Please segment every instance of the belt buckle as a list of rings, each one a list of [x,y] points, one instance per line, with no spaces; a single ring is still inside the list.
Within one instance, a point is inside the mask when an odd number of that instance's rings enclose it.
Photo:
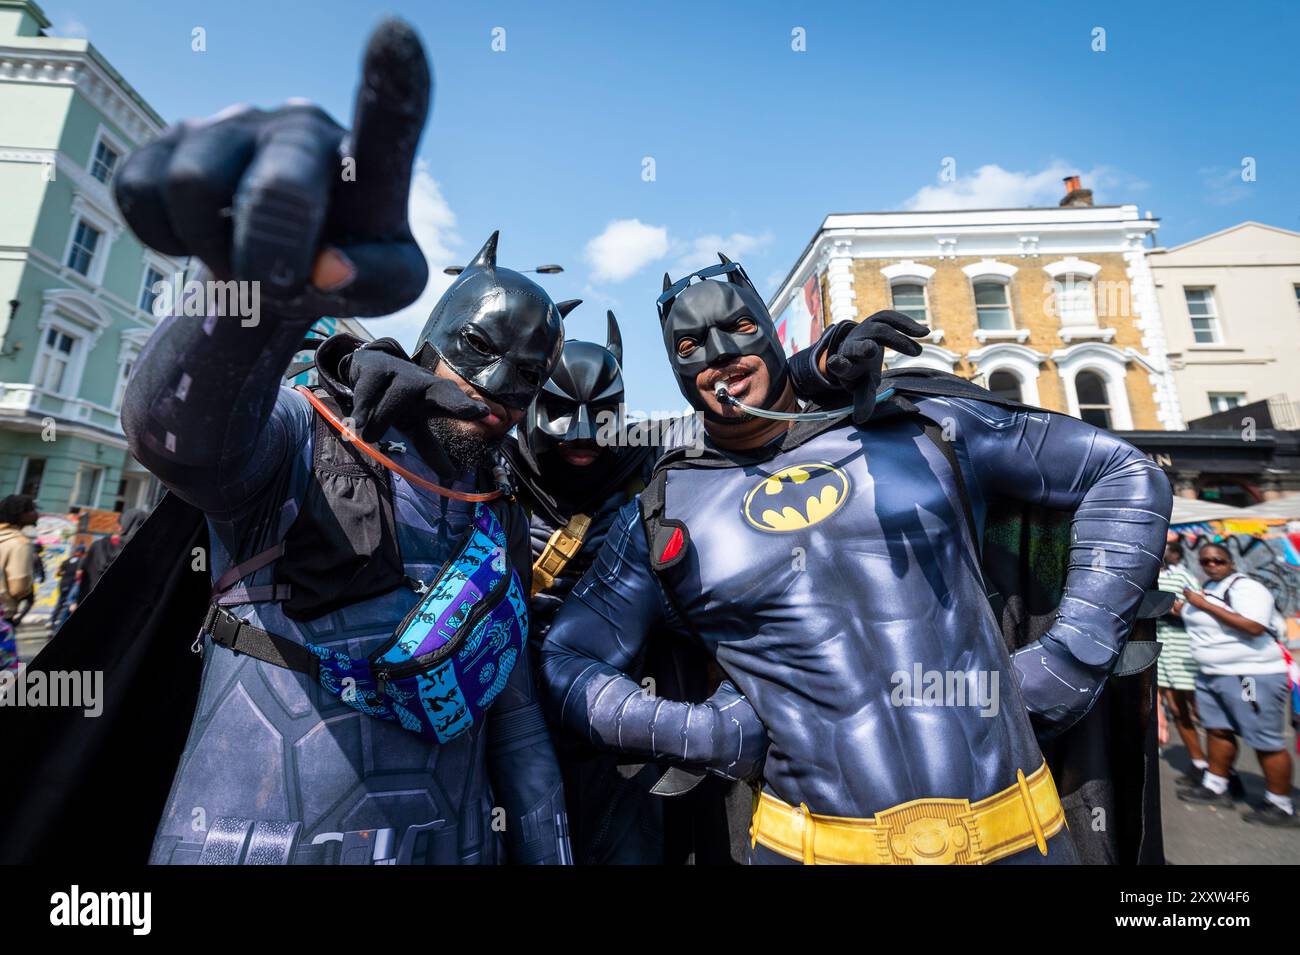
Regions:
[[[973,814],[969,800],[936,798],[912,801],[877,814],[875,820],[882,830],[893,864],[931,865],[977,864],[979,854],[978,840],[972,826]]]

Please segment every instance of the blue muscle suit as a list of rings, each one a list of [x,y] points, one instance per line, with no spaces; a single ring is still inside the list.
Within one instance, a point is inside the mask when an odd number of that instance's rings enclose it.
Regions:
[[[637,504],[624,507],[602,553],[553,622],[543,652],[542,679],[550,705],[566,727],[601,746],[743,779],[757,773],[761,788],[790,806],[825,816],[865,818],[916,799],[984,800],[1044,765],[1038,741],[1071,725],[1091,708],[1114,665],[1160,558],[1171,500],[1168,482],[1153,463],[1117,437],[1070,417],[964,398],[921,397],[913,414],[878,413],[861,428],[846,420],[818,427],[801,424],[755,452],[711,452],[692,460],[673,454],[661,462],[663,525],[650,543]],[[1009,657],[981,579],[978,551],[963,515],[962,493],[948,459],[922,429],[926,420],[941,425],[955,453],[976,524],[982,528],[987,500],[999,496],[1074,511],[1065,595],[1054,625],[1041,639]],[[641,653],[647,633],[667,629],[700,642],[731,679],[706,703],[692,704],[651,697],[625,675]],[[934,673],[949,687],[965,688],[966,700],[932,699],[915,678]],[[1046,851],[1013,854],[1014,861],[1073,861],[1072,847],[1057,837]],[[778,854],[756,844],[752,861],[780,861]]]

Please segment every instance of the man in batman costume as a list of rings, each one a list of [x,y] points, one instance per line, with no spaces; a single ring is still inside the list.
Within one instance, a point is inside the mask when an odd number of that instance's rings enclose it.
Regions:
[[[815,348],[815,377],[802,390],[853,391],[853,410],[828,421],[771,421],[736,407],[787,414],[799,410],[772,320],[742,268],[726,262],[668,286],[658,302],[665,343],[685,397],[703,412],[709,447],[697,458],[674,452],[662,458],[639,502],[623,507],[599,555],[553,623],[543,648],[542,681],[553,718],[596,746],[755,784],[748,847],[753,863],[964,864],[1160,860],[1149,649],[1127,641],[1136,617],[1160,612],[1145,593],[1156,577],[1172,497],[1164,474],[1130,445],[1077,419],[1001,400],[953,375],[881,373],[882,344],[915,354],[916,345],[874,323],[836,325]],[[703,646],[729,677],[703,704],[646,697],[627,673],[649,633],[666,629]],[[1053,535],[1069,522],[1063,589],[1045,580]]]
[[[283,388],[279,380],[307,330],[321,316],[385,315],[416,299],[428,274],[406,221],[410,171],[432,91],[421,42],[405,23],[389,20],[369,40],[351,133],[313,106],[229,111],[207,122],[181,124],[133,155],[113,181],[123,215],[142,241],[170,255],[197,255],[217,279],[261,282],[262,316],[251,326],[213,312],[169,316],[150,339],[127,391],[122,418],[133,451],[172,491],[32,669],[104,669],[107,697],[100,721],[62,710],[8,709],[4,736],[19,746],[0,809],[0,860],[25,861],[76,854],[152,863],[298,864],[553,863],[570,861],[561,780],[525,647],[530,562],[525,514],[495,483],[492,452],[554,369],[564,340],[559,312],[544,291],[521,274],[497,267],[495,233],[438,303],[411,359],[391,340],[328,339],[316,352],[322,386],[312,391]]]
[[[531,404],[523,426],[503,446],[521,501],[529,513],[533,558],[530,645],[540,650],[555,614],[600,549],[619,510],[644,488],[659,457],[668,450],[698,446],[699,425],[695,414],[648,423],[625,421],[622,336],[614,312],[607,311],[606,343],[566,341],[559,365]],[[728,786],[718,779],[677,795],[658,783],[666,766],[625,761],[559,731],[556,742],[564,777],[575,861],[579,864],[713,863],[730,861],[733,855],[726,824]],[[703,701],[721,680],[717,670],[703,653],[678,641],[651,641],[636,677],[659,696]],[[811,376],[811,352],[804,351],[789,361],[815,387],[820,387]],[[558,303],[566,316],[580,301]]]

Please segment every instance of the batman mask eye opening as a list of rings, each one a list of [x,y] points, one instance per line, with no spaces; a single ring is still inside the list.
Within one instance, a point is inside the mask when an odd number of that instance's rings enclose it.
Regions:
[[[498,353],[496,349],[488,339],[480,332],[471,327],[466,327],[462,333],[465,340],[476,350],[486,356],[496,356]]]
[[[692,338],[682,338],[677,342],[676,349],[677,356],[682,358],[689,357],[699,346],[699,342]]]

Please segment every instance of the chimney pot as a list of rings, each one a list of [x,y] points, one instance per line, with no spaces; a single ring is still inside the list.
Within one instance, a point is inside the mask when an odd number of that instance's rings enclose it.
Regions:
[[[1060,201],[1059,206],[1064,207],[1092,206],[1092,191],[1081,187],[1081,176],[1076,174],[1063,179],[1067,190],[1066,194]]]

